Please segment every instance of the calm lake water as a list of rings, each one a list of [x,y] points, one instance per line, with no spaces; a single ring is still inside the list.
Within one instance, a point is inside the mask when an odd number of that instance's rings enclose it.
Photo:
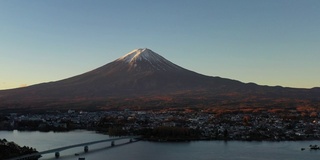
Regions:
[[[232,141],[225,142],[223,141],[201,141],[177,143],[159,143],[143,141],[123,145],[110,148],[110,142],[89,146],[89,153],[83,153],[83,147],[75,148],[60,152],[61,157],[58,159],[65,160],[78,160],[79,157],[84,157],[88,160],[98,160],[102,159],[119,160],[276,160],[310,160],[319,159],[320,155],[320,150],[316,151],[307,149],[310,144],[316,144],[320,145],[320,141],[308,141],[286,142],[254,142]],[[99,134],[91,131],[77,131],[57,133],[53,132],[40,132],[34,131],[30,132],[8,131],[0,131],[0,139],[6,138],[9,141],[13,141],[22,146],[24,145],[36,148],[38,151],[42,151],[64,146],[92,141],[101,140],[109,138],[108,135]],[[54,153],[44,155],[41,159],[55,159]],[[129,140],[122,140],[121,143],[126,143]],[[301,151],[302,146],[307,150]],[[116,145],[120,143],[120,141],[116,141]],[[75,155],[77,153],[80,155]]]

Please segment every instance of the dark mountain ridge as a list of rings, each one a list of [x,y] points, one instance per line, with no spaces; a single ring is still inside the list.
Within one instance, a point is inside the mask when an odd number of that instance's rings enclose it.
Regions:
[[[96,69],[86,73],[59,81],[39,84],[23,88],[0,91],[0,108],[22,108],[27,107],[42,108],[58,108],[62,106],[66,107],[71,104],[82,106],[90,106],[99,105],[100,106],[108,103],[108,106],[117,106],[120,101],[137,101],[137,98],[144,101],[150,100],[154,101],[155,97],[164,97],[172,99],[171,101],[175,103],[190,99],[202,99],[204,104],[208,101],[213,101],[220,103],[227,100],[240,102],[249,97],[253,97],[255,102],[260,99],[278,99],[297,100],[320,101],[320,93],[319,88],[309,89],[301,89],[278,87],[261,86],[251,83],[243,83],[239,81],[216,77],[207,76],[188,70],[176,65],[154,52],[148,49],[137,49],[114,61]],[[118,99],[115,104],[109,99]],[[163,104],[160,99],[158,104]]]

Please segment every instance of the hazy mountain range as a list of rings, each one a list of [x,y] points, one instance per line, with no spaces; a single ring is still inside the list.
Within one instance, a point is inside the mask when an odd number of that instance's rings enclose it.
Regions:
[[[31,110],[62,109],[74,108],[92,110],[98,109],[132,107],[146,108],[173,107],[241,107],[293,107],[299,105],[318,105],[320,101],[320,88],[306,89],[286,88],[278,86],[274,87],[257,85],[253,83],[243,83],[239,81],[217,77],[206,76],[183,68],[169,61],[163,57],[149,49],[136,49],[110,63],[86,73],[69,78],[54,82],[44,83],[22,88],[0,91],[0,109],[5,110],[19,110],[27,108]]]

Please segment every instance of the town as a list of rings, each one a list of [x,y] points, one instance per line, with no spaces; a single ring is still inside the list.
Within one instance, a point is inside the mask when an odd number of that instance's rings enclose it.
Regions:
[[[316,112],[311,112],[307,114],[292,110],[280,112],[269,112],[265,111],[255,112],[250,112],[238,111],[222,113],[215,113],[202,110],[174,110],[142,111],[134,111],[126,109],[121,111],[105,111],[89,112],[70,110],[63,112],[59,111],[37,114],[29,114],[13,113],[0,115],[0,130],[41,131],[45,132],[52,131],[67,131],[79,129],[93,130],[108,134],[112,136],[133,135],[143,135],[147,140],[160,141],[178,141],[201,140],[225,140],[268,141],[305,140],[320,140],[320,125],[319,114]]]

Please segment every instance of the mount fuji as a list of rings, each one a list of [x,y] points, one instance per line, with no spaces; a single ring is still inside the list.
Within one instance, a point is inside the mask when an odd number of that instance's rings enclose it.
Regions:
[[[280,99],[290,102],[298,100],[320,102],[320,93],[319,89],[300,89],[277,87],[261,86],[251,83],[243,83],[239,81],[217,77],[206,76],[183,68],[173,63],[148,48],[134,50],[123,56],[103,66],[86,73],[59,81],[39,84],[23,88],[0,91],[0,109],[7,110],[22,109],[28,107],[35,110],[40,109],[54,109],[69,108],[92,109],[115,108],[124,106],[163,107],[169,106],[180,107],[193,105],[198,106],[208,105],[208,106],[240,104],[246,104],[259,101],[268,100],[276,101]]]

